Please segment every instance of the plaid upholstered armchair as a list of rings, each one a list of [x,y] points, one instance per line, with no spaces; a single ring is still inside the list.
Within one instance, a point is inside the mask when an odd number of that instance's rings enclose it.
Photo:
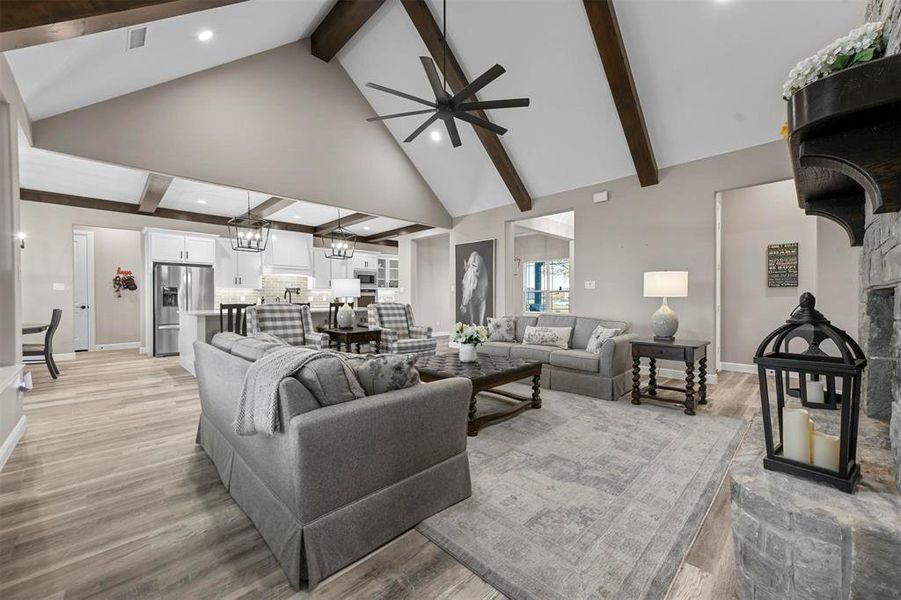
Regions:
[[[252,306],[245,309],[247,334],[251,336],[261,333],[267,333],[278,337],[290,345],[316,349],[329,349],[329,334],[315,332],[312,322],[312,317],[309,306],[286,303],[272,303]]]
[[[413,354],[426,356],[435,355],[438,341],[432,337],[432,327],[415,326],[411,306],[407,304],[395,303],[377,303],[368,305],[368,327],[381,329],[381,352],[392,354]]]

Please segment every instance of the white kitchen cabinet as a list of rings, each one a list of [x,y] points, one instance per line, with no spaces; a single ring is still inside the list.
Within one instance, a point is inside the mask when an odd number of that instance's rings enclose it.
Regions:
[[[214,264],[216,259],[216,238],[187,235],[184,238],[185,262],[200,264]]]
[[[377,288],[399,288],[399,259],[396,257],[384,255],[378,258],[377,263]]]
[[[199,235],[183,234],[173,232],[149,231],[151,260],[155,262],[178,262],[213,265],[216,260],[216,237]]]
[[[352,268],[355,269],[376,270],[377,268],[378,255],[366,252],[355,251],[352,261]]]
[[[257,289],[261,287],[261,253],[249,252],[240,252],[232,249],[230,239],[219,239],[217,246],[217,250],[215,274],[216,286],[222,288]]]
[[[161,233],[149,233],[151,237],[150,242],[152,260],[162,262],[180,262],[184,260],[184,254],[185,244],[184,235]]]
[[[312,235],[288,231],[271,231],[266,250],[263,259],[264,270],[269,273],[281,273],[308,274],[313,270]]]

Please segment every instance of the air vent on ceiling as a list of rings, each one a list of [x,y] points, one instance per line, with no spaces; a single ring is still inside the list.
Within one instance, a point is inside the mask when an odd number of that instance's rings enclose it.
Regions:
[[[127,49],[131,50],[143,47],[146,41],[147,27],[142,27],[134,28],[127,31],[128,39],[128,45]]]

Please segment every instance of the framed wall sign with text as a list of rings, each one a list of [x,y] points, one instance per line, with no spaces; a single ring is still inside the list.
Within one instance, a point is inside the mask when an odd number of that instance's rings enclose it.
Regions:
[[[767,246],[767,284],[769,288],[798,287],[799,251],[799,243],[793,243],[771,244]]]

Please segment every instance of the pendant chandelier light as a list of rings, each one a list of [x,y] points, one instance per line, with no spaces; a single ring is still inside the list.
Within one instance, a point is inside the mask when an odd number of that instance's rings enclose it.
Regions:
[[[323,236],[325,243],[326,252],[325,256],[330,259],[337,260],[346,260],[353,257],[356,243],[356,234],[349,230],[341,226],[340,209],[338,210],[337,228]]]
[[[247,196],[247,212],[243,215],[232,218],[227,223],[232,249],[236,251],[251,252],[264,252],[268,242],[271,224],[270,222],[253,214],[250,207],[250,192]]]

